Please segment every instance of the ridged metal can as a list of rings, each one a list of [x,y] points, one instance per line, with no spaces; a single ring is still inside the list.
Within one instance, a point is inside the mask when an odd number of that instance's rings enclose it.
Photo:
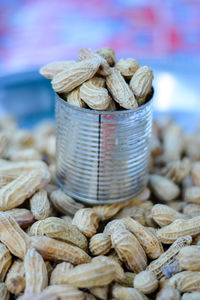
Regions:
[[[70,104],[56,94],[56,128],[57,132],[56,159],[56,178],[59,185],[66,193],[75,199],[91,204],[112,203],[127,200],[139,194],[145,187],[147,183],[150,153],[150,143],[152,127],[152,99],[144,105],[134,110],[108,111],[98,111],[77,107]]]

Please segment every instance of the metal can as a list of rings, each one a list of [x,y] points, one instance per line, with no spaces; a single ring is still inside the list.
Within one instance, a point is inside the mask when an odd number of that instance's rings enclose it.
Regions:
[[[78,107],[70,104],[56,94],[56,174],[56,179],[58,184],[67,194],[75,199],[91,204],[113,203],[127,200],[139,194],[146,186],[148,179],[148,175],[150,152],[150,143],[152,128],[152,100],[134,110],[106,111],[97,111]]]

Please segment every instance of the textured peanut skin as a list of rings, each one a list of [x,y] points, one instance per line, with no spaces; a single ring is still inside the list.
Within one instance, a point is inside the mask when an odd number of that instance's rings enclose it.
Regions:
[[[104,233],[100,233],[95,235],[90,239],[89,247],[90,251],[93,255],[104,255],[108,253],[111,249],[111,241],[109,236]]]
[[[59,240],[70,243],[81,248],[86,251],[88,247],[88,243],[87,239],[79,230],[75,225],[73,225],[66,221],[56,217],[50,217],[40,221],[34,223],[31,227],[29,233],[31,235],[38,235],[42,236],[43,235]]]
[[[191,169],[191,163],[189,159],[188,158],[184,158],[182,161],[180,160],[169,162],[166,166],[162,171],[162,174],[177,183],[181,183],[189,174]]]
[[[107,87],[113,98],[113,99],[123,107],[127,109],[136,109],[138,106],[137,102],[133,94],[128,85],[118,70],[114,68],[111,68],[111,73],[110,75],[106,77],[106,83]]]
[[[127,287],[123,287],[119,285],[114,285],[112,289],[112,295],[115,299],[120,300],[124,299],[131,300],[147,300],[148,298],[142,293],[138,290],[134,288]]]
[[[194,236],[200,233],[200,216],[198,216],[191,219],[186,220],[182,219],[178,219],[172,222],[171,224],[164,227],[158,230],[156,234],[157,234],[157,236],[162,242],[166,244],[170,244],[177,240],[180,237],[188,235]]]
[[[164,251],[162,245],[156,237],[155,235],[154,235],[150,232],[143,226],[138,222],[134,220],[129,217],[123,219],[125,224],[130,231],[135,235],[140,243],[143,247],[148,257],[152,259],[158,258]]]
[[[3,300],[9,300],[10,299],[10,295],[5,284],[6,283],[1,282],[0,285],[0,299]]]
[[[69,263],[65,262],[61,262],[63,263],[57,264],[57,265],[53,271],[52,270],[50,281],[50,285],[61,284],[65,284],[65,277],[69,270],[73,268],[73,265]]]
[[[157,290],[158,286],[158,281],[155,274],[153,272],[149,271],[143,271],[136,275],[133,282],[134,288],[136,288],[140,291],[145,294],[150,294]]]
[[[13,218],[8,214],[4,212],[0,212],[0,238],[1,242],[5,244],[7,246],[11,253],[20,258],[24,258],[27,248],[29,244],[30,240],[28,236],[20,227],[17,223],[14,218]]]
[[[40,292],[47,286],[48,282],[48,276],[46,266],[41,256],[34,248],[30,248],[27,252],[25,256],[24,262],[25,276],[25,294],[39,293]]]
[[[12,257],[10,252],[6,246],[4,244],[0,243],[0,280],[1,282],[4,281],[6,274],[8,270],[11,265],[12,261]]]
[[[111,238],[112,244],[120,259],[121,260],[125,263],[128,269],[137,273],[141,272],[142,271],[146,268],[147,264],[147,260],[146,255],[142,247],[134,235],[127,230],[122,229],[118,229],[112,233]]]
[[[186,217],[184,215],[178,212],[174,209],[166,205],[161,204],[157,204],[155,205],[154,205],[151,211],[152,216],[156,223],[160,226],[165,226],[171,224],[174,220]]]
[[[187,246],[181,249],[177,257],[180,266],[186,270],[191,271],[200,271],[200,246],[196,246],[195,245],[191,246]]]
[[[108,63],[105,58],[97,53],[93,52],[90,48],[82,48],[79,52],[79,61],[80,61],[91,58],[95,58],[100,61],[100,66],[97,72],[99,74],[103,76],[106,76],[110,74],[110,68]]]
[[[152,71],[149,67],[145,66],[138,68],[131,79],[130,83],[130,87],[137,99],[138,98],[144,97],[150,92],[152,85],[153,75]]]
[[[199,272],[184,271],[177,274],[170,278],[169,283],[172,286],[178,289],[181,293],[186,292],[190,292],[199,291],[200,281],[200,272]]]
[[[77,226],[81,232],[87,236],[87,237],[91,237],[95,234],[99,224],[100,218],[99,216],[93,209],[89,208],[84,208],[86,209],[81,209],[75,213],[72,223],[72,224]]]
[[[179,196],[180,192],[180,189],[174,182],[167,178],[166,177],[155,174],[151,175],[150,174],[149,183],[151,188],[153,192],[159,200],[166,202],[171,201],[175,199]]]
[[[93,210],[99,215],[100,215],[102,221],[111,219],[114,216],[126,205],[122,202],[118,202],[120,203],[110,204],[103,205],[95,206],[94,205]]]
[[[95,52],[97,53],[101,56],[107,61],[110,66],[113,66],[115,63],[115,53],[113,49],[108,47],[103,47],[105,48],[101,48]]]
[[[140,66],[138,62],[135,59],[129,58],[125,59],[120,59],[117,61],[115,66],[120,72],[124,77],[129,77],[133,76],[134,73],[138,70]]]
[[[53,204],[61,213],[68,214],[74,214],[80,209],[84,207],[84,205],[80,203],[76,202],[76,201],[67,195],[60,189],[55,189],[57,190],[53,190],[50,194],[50,199]]]
[[[167,264],[174,261],[181,248],[185,247],[183,246],[190,245],[192,241],[192,240],[191,236],[186,236],[184,237],[178,238],[169,248],[168,250],[163,253],[160,257],[153,261],[149,264],[146,270],[149,270],[155,273],[158,279],[160,279],[162,276],[163,278],[162,268]]]
[[[56,62],[53,62],[46,65],[41,68],[39,72],[40,72],[40,74],[49,79],[51,79],[57,74],[65,70],[65,68],[67,68],[74,65],[77,62],[73,61],[60,61]]]
[[[23,292],[25,287],[25,277],[24,262],[20,260],[15,260],[10,269],[9,270],[8,274],[7,274],[5,282],[8,290],[10,292],[17,295]]]
[[[53,80],[52,81],[52,86],[55,91],[61,93],[66,93],[70,92],[75,88],[94,76],[94,75],[97,71],[100,65],[100,60],[96,58],[90,58],[79,62],[67,68],[63,71],[54,76]]]
[[[69,262],[75,265],[89,262],[90,258],[88,254],[81,249],[64,242],[58,241],[54,239],[43,236],[34,236],[30,238],[31,244],[31,246],[37,250],[42,256],[45,259],[56,261],[60,261],[60,260]]]
[[[115,278],[115,269],[112,263],[107,262],[92,261],[91,263],[79,265],[72,269],[70,269],[65,278],[65,284],[69,284],[80,288],[88,288],[98,286],[103,286],[112,282]]]
[[[108,93],[107,89],[103,88],[96,85],[90,80],[87,81],[81,85],[80,90],[80,96],[83,100],[90,108],[98,110],[106,110],[110,104],[111,99]]]
[[[38,169],[23,173],[21,175],[5,186],[1,189],[0,190],[0,210],[8,210],[16,207],[23,203],[26,199],[33,195],[33,193],[46,185],[50,180],[50,174],[48,170],[42,169]]]
[[[31,211],[33,214],[36,220],[42,220],[50,216],[50,203],[47,196],[47,191],[43,189],[41,189],[41,190],[34,194],[34,195],[30,200],[30,205]]]
[[[35,221],[34,218],[33,214],[28,209],[20,208],[15,208],[13,209],[5,211],[14,218],[19,225],[20,227],[25,228],[32,224]]]
[[[86,106],[85,102],[81,99],[80,93],[80,89],[78,86],[76,89],[72,90],[69,94],[65,94],[64,97],[65,100],[67,100],[67,102],[73,105],[80,107],[86,107]]]

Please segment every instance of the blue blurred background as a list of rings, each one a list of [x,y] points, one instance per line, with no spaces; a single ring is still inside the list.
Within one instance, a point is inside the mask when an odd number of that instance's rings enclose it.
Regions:
[[[194,0],[78,0],[59,0],[55,1],[43,0],[0,0],[0,116],[6,113],[15,114],[22,126],[30,125],[40,118],[53,116],[53,94],[49,81],[41,77],[37,71],[41,65],[56,60],[76,59],[80,47],[89,47],[93,49],[97,49],[103,46],[108,46],[115,49],[117,58],[122,57],[133,57],[139,60],[141,64],[148,64],[153,68],[155,75],[154,85],[155,89],[155,112],[171,112],[180,122],[192,125],[198,120],[200,113],[199,84],[200,80],[200,0]]]

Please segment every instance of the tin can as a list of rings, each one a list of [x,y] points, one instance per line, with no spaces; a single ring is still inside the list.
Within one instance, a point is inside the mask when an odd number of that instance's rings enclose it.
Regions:
[[[57,141],[56,150],[56,179],[58,184],[67,194],[75,199],[91,204],[100,204],[113,203],[127,200],[139,194],[146,186],[148,179],[148,175],[150,152],[150,143],[152,128],[152,99],[140,107],[134,110],[106,111],[98,111],[77,107],[68,103],[56,94],[56,137]]]

